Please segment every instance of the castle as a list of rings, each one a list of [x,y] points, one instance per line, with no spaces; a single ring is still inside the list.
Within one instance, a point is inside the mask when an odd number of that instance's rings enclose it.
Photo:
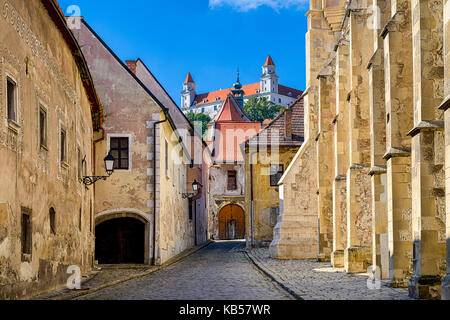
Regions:
[[[239,81],[239,75],[237,81],[232,88],[215,91],[201,94],[197,94],[196,89],[196,85],[190,72],[183,84],[183,90],[181,94],[181,110],[186,113],[191,112],[208,114],[212,119],[221,107],[226,99],[228,94],[232,93],[240,103],[246,102],[251,98],[256,97],[260,98],[265,97],[270,101],[277,105],[288,106],[294,102],[302,93],[301,91],[296,89],[285,86],[279,84],[279,78],[276,72],[276,66],[269,54],[262,68],[262,74],[259,82],[242,86]]]

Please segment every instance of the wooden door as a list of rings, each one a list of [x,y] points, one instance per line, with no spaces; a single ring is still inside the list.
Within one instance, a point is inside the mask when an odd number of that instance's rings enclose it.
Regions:
[[[219,213],[219,239],[224,240],[243,239],[245,234],[245,217],[243,209],[237,205],[226,205]]]

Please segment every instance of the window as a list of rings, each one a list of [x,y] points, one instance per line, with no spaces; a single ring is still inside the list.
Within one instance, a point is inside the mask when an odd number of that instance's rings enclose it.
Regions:
[[[52,234],[56,234],[56,213],[54,209],[55,208],[50,208],[49,213],[50,233],[51,232]]]
[[[261,92],[260,91],[259,89],[256,89],[256,92],[257,94]]]
[[[208,99],[204,99],[203,102],[206,103],[208,102]]]
[[[234,171],[228,171],[227,189],[228,190],[236,190],[237,188],[236,171],[232,170]]]
[[[169,164],[168,157],[169,159],[168,152],[168,143],[166,139],[165,141],[165,172],[167,179],[169,176],[169,171],[168,164]]]
[[[61,163],[63,163],[67,162],[67,157],[66,142],[66,132],[65,130],[61,130],[60,137],[60,149],[61,147],[60,159]]]
[[[281,103],[281,98],[280,99],[279,97],[278,102]]]
[[[284,171],[284,167],[283,165],[273,164],[270,167],[270,186],[278,186],[278,183],[282,176]]]
[[[215,100],[218,101],[220,100],[220,97],[216,97]]]
[[[110,152],[112,156],[113,156],[115,160],[114,165],[114,169],[123,170],[129,170],[129,137],[111,137],[110,140]]]
[[[22,257],[22,261],[29,260],[30,256],[32,253],[32,233],[31,216],[29,211],[28,210],[22,213],[21,226],[21,245]]]
[[[39,136],[40,142],[40,146],[44,147],[45,149],[47,146],[47,114],[44,108],[41,106],[39,110],[39,132],[40,138]]]
[[[217,111],[218,106],[216,106],[218,105],[214,106],[214,111]]]
[[[7,78],[7,116],[8,120],[13,120],[11,121],[17,122],[17,85],[14,81],[9,78]]]

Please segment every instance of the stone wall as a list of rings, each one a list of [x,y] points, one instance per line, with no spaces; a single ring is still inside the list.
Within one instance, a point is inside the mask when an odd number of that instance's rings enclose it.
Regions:
[[[68,28],[60,31],[44,5],[44,1],[5,0],[0,2],[0,116],[0,207],[0,299],[11,299],[24,298],[65,285],[69,276],[68,267],[74,265],[81,269],[82,275],[86,275],[93,265],[94,242],[92,221],[93,213],[93,189],[84,187],[79,173],[80,165],[78,151],[85,159],[85,174],[92,175],[93,126],[90,101],[82,79],[79,62],[83,59],[74,59],[73,44],[65,41],[62,32],[70,32]],[[6,103],[7,79],[12,80],[17,85],[15,93],[17,105],[15,120],[8,120]],[[45,111],[46,142],[40,143],[39,110]],[[65,158],[61,159],[61,129],[66,131]],[[23,213],[29,216],[30,233],[23,233]],[[25,250],[22,244],[24,234],[30,234],[29,250]],[[54,225],[50,220],[51,207],[55,212]]]
[[[346,272],[366,272],[371,265],[378,278],[388,279],[391,286],[409,287],[410,296],[424,299],[449,298],[449,248],[448,167],[448,109],[450,105],[448,44],[449,18],[448,1],[382,0],[365,1],[352,0],[336,9],[324,7],[311,0],[307,38],[307,80],[309,86],[305,98],[306,120],[305,127],[310,136],[292,162],[282,181],[284,189],[280,197],[280,204],[284,209],[274,233],[273,256],[280,258],[307,257],[325,259],[331,250],[331,263],[337,267],[345,267]],[[279,251],[283,239],[299,238],[310,233],[308,240],[311,244],[320,239],[318,251],[314,253],[300,243],[287,254]],[[334,37],[324,37],[311,42],[311,35],[318,33],[317,26],[334,33]],[[315,179],[299,174],[307,169],[306,159],[316,164]],[[287,221],[295,221],[296,225],[311,224],[309,232],[298,229],[286,229]],[[316,133],[316,154],[309,153],[311,137]],[[319,205],[301,200],[313,198],[316,194],[318,185]],[[335,151],[322,148],[332,140]],[[319,224],[314,228],[311,223],[312,219],[319,219]],[[304,194],[291,192],[301,187]],[[334,46],[334,50],[323,50],[329,45]]]
[[[210,166],[208,172],[209,172],[208,181],[208,208],[209,213],[208,222],[208,231],[209,239],[219,239],[219,221],[218,216],[220,211],[225,205],[232,204],[237,204],[243,208],[246,216],[247,216],[247,212],[245,212],[245,169],[244,164],[216,164]],[[236,190],[228,190],[227,186],[228,174],[228,170],[236,171]]]

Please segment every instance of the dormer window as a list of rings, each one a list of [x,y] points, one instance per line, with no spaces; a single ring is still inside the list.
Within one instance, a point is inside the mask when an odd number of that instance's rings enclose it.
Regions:
[[[220,100],[220,97],[216,97],[215,100],[218,101]]]
[[[289,92],[288,95],[290,97],[292,97],[292,92]]]
[[[207,103],[208,101],[208,99],[204,99],[203,102],[203,103]]]
[[[256,89],[256,93],[259,94],[260,92],[260,90],[258,89]]]

